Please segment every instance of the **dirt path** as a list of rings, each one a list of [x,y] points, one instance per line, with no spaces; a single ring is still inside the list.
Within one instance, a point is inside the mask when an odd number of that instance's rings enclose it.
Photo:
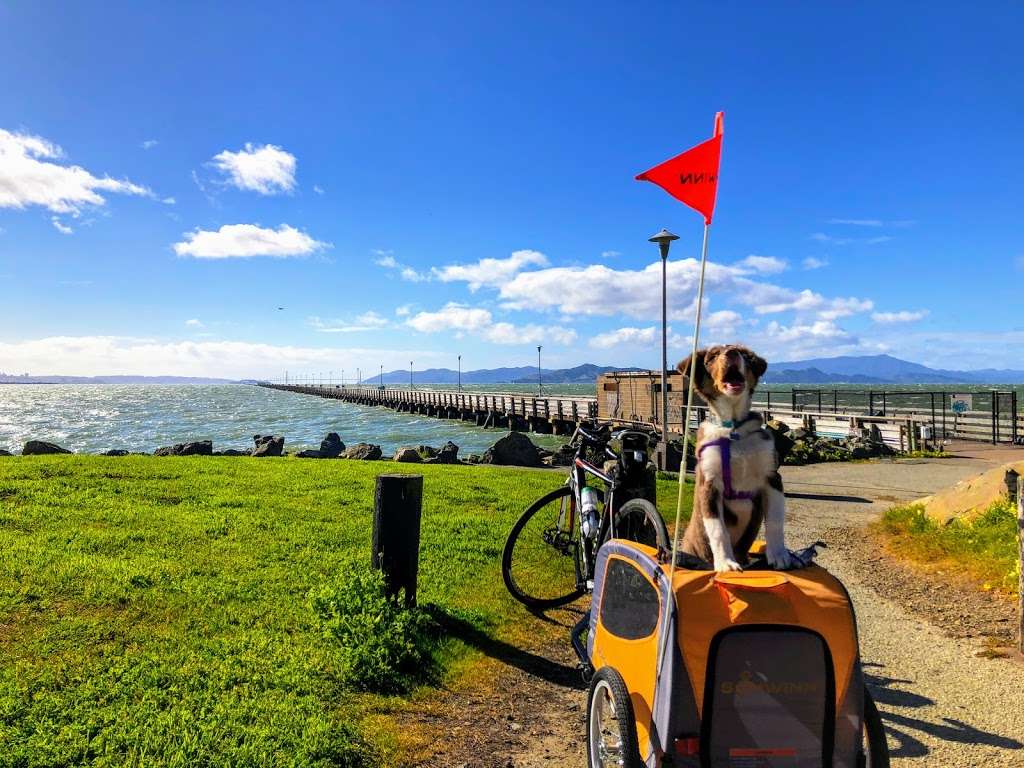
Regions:
[[[917,575],[882,554],[866,536],[864,526],[892,503],[911,500],[991,467],[998,457],[976,452],[963,458],[854,464],[832,464],[783,468],[789,507],[788,540],[795,547],[821,539],[831,542],[820,561],[846,583],[856,606],[865,671],[887,727],[894,766],[945,768],[1024,765],[1024,665],[1014,659],[981,657],[985,635],[998,634],[999,625],[1014,609],[976,593],[939,590],[939,580],[909,580]],[[583,712],[585,693],[570,671],[575,661],[567,640],[554,645],[538,623],[538,647],[527,650],[551,666],[495,663],[494,678],[452,696],[455,706],[478,713],[476,734],[463,733],[425,765],[453,768],[534,768],[584,765]],[[509,702],[489,700],[486,690],[519,691],[515,712]],[[474,707],[475,698],[489,703]]]

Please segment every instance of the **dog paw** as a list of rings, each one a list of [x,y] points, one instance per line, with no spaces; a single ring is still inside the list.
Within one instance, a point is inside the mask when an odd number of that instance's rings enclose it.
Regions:
[[[785,547],[777,550],[773,549],[769,549],[766,553],[766,558],[769,564],[773,569],[780,570],[788,570],[796,567],[798,563],[791,553]]]
[[[716,572],[739,571],[743,570],[742,566],[736,561],[733,559],[728,558],[721,560],[716,560],[714,564],[714,568]]]

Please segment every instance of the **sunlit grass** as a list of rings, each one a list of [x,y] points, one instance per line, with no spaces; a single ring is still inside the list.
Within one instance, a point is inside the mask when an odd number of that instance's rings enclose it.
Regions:
[[[487,467],[421,466],[410,469],[384,463],[285,459],[60,456],[0,458],[0,766],[129,765],[402,765],[405,745],[415,737],[400,727],[404,699],[352,693],[340,684],[337,655],[323,638],[307,601],[309,590],[330,580],[351,556],[369,558],[374,477],[381,472],[412,471],[425,476],[419,603],[434,605],[469,622],[480,634],[522,645],[544,630],[503,590],[499,557],[508,530],[527,504],[564,480],[554,472]],[[437,651],[442,666],[468,675],[475,655],[471,642],[454,639]],[[659,508],[674,516],[676,484],[659,480]]]

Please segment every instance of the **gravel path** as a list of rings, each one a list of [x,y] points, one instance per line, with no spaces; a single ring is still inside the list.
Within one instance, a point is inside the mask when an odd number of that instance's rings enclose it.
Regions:
[[[845,582],[856,606],[865,671],[886,725],[894,766],[945,768],[1024,766],[1024,663],[1012,658],[987,658],[976,655],[985,645],[980,636],[1012,612],[1012,606],[984,605],[975,610],[973,600],[992,598],[965,594],[962,587],[929,590],[916,581],[907,589],[909,569],[886,558],[867,537],[863,527],[887,507],[925,495],[988,468],[1005,457],[976,452],[963,458],[789,467],[782,469],[788,498],[788,542],[795,548],[822,538],[833,543],[819,561]],[[461,768],[536,768],[585,765],[582,722],[585,694],[568,674],[538,674],[527,665],[498,666],[495,678],[466,691],[452,694],[452,705],[487,731],[470,740],[458,739],[422,765]],[[538,621],[538,646],[531,650],[564,671],[575,662],[567,640],[552,645],[551,636]],[[492,702],[473,716],[474,701],[488,701],[487,688],[520,691],[518,710],[509,717],[511,703]],[[977,623],[956,620],[960,616],[979,614]]]

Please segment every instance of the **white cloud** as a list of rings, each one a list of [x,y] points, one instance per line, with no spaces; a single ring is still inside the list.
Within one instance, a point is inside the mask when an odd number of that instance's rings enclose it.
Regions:
[[[906,323],[919,321],[929,314],[928,310],[919,310],[915,311],[904,310],[895,312],[879,312],[872,314],[872,318],[875,322],[885,324]]]
[[[204,325],[199,319],[193,318],[194,319],[189,319],[185,321],[185,325],[189,327],[200,328],[204,327]]]
[[[443,282],[452,282],[459,281],[468,283],[469,290],[473,292],[484,286],[499,287],[528,266],[546,266],[549,262],[544,254],[533,250],[517,250],[505,259],[492,258],[484,258],[473,264],[461,265],[452,265],[432,269],[433,276]]]
[[[106,176],[99,178],[78,165],[60,165],[57,161],[65,157],[62,148],[40,137],[0,130],[0,208],[24,209],[29,206],[38,205],[56,214],[78,216],[85,207],[105,205],[106,199],[99,193],[104,192],[144,196],[151,196],[151,192],[146,188],[126,180],[117,180]]]
[[[451,353],[404,349],[303,347],[232,341],[164,341],[147,338],[108,336],[59,336],[15,342],[0,342],[0,358],[9,369],[50,375],[102,375],[135,374],[201,376],[232,378],[282,378],[285,370],[300,371],[354,370],[357,365],[373,371],[382,363],[386,369],[407,366],[410,359],[441,362],[449,359]]]
[[[447,330],[468,331],[476,331],[481,330],[492,324],[492,315],[488,310],[469,307],[458,303],[450,302],[441,309],[434,312],[420,312],[406,320],[407,325],[421,332],[430,333]]]
[[[601,252],[600,256],[605,259],[614,258],[622,255],[620,251],[614,250],[606,250]]]
[[[399,265],[395,258],[391,255],[389,253],[379,252],[380,255],[374,260],[376,265],[386,268],[397,268]]]
[[[451,302],[436,312],[420,312],[406,320],[406,324],[414,329],[424,333],[433,333],[445,331],[455,331],[457,336],[463,333],[472,333],[492,343],[501,344],[534,344],[545,341],[568,345],[573,343],[577,338],[575,330],[554,326],[544,326],[533,324],[521,325],[505,322],[494,322],[491,311]]]
[[[702,326],[711,330],[716,330],[720,331],[729,330],[742,323],[742,318],[740,314],[731,310],[723,310],[712,312],[702,319]]]
[[[810,234],[809,239],[822,243],[825,243],[837,246],[842,246],[854,243],[879,244],[893,240],[891,236],[885,235],[862,239],[854,238],[836,237],[820,232]]]
[[[268,144],[260,147],[247,142],[243,149],[237,152],[225,150],[214,156],[211,162],[218,169],[226,175],[228,183],[241,190],[252,191],[265,195],[291,192],[295,186],[296,157],[280,147]]]
[[[405,317],[411,314],[412,308],[412,304],[408,304],[397,307],[395,310],[395,315],[401,317]]]
[[[878,244],[887,242],[893,239],[891,236],[876,236],[878,237],[867,238],[864,242],[868,244]]]
[[[158,145],[160,141],[153,139],[149,139],[141,142],[141,147],[146,150],[148,150]]]
[[[74,230],[70,227],[61,222],[59,218],[55,216],[51,217],[51,222],[55,229],[62,234],[67,235],[73,234]]]
[[[377,257],[374,261],[375,264],[386,269],[395,270],[402,280],[409,282],[425,282],[431,279],[429,274],[419,272],[413,268],[398,261],[394,256],[392,251],[388,250],[375,249],[373,252]]]
[[[805,270],[812,270],[821,268],[828,266],[829,262],[825,259],[814,257],[807,257],[802,261],[802,265]]]
[[[314,184],[313,187],[313,191],[318,195],[323,195],[325,194],[325,190],[318,185]]]
[[[736,264],[736,266],[763,274],[773,274],[785,271],[788,265],[785,260],[769,256],[762,256],[751,254]]]
[[[351,321],[325,320],[315,316],[308,318],[307,323],[319,332],[328,333],[348,333],[378,330],[389,325],[390,321],[372,310],[358,316]]]
[[[162,204],[171,205],[175,205],[177,200],[173,197],[166,197],[161,200]]]
[[[785,326],[773,321],[765,329],[766,335],[778,341],[789,343],[805,341],[809,339],[819,341],[848,341],[853,340],[853,336],[830,320],[820,320],[807,324],[797,324]]]
[[[429,276],[418,272],[412,268],[407,266],[401,268],[399,273],[402,279],[408,282],[422,282],[430,280]]]
[[[608,332],[595,335],[589,341],[589,346],[596,349],[609,349],[614,347],[627,345],[647,347],[653,345],[660,336],[655,326],[641,328],[635,327],[624,327]]]
[[[198,230],[184,234],[185,240],[173,245],[176,255],[208,259],[241,258],[264,256],[280,258],[310,255],[331,245],[317,241],[308,235],[286,224],[282,224],[278,229],[262,228],[254,224],[223,225],[218,231]]]
[[[872,310],[875,306],[871,300],[864,300],[853,297],[846,298],[836,298],[829,301],[826,308],[818,312],[819,319],[827,320],[833,320],[855,314]]]

